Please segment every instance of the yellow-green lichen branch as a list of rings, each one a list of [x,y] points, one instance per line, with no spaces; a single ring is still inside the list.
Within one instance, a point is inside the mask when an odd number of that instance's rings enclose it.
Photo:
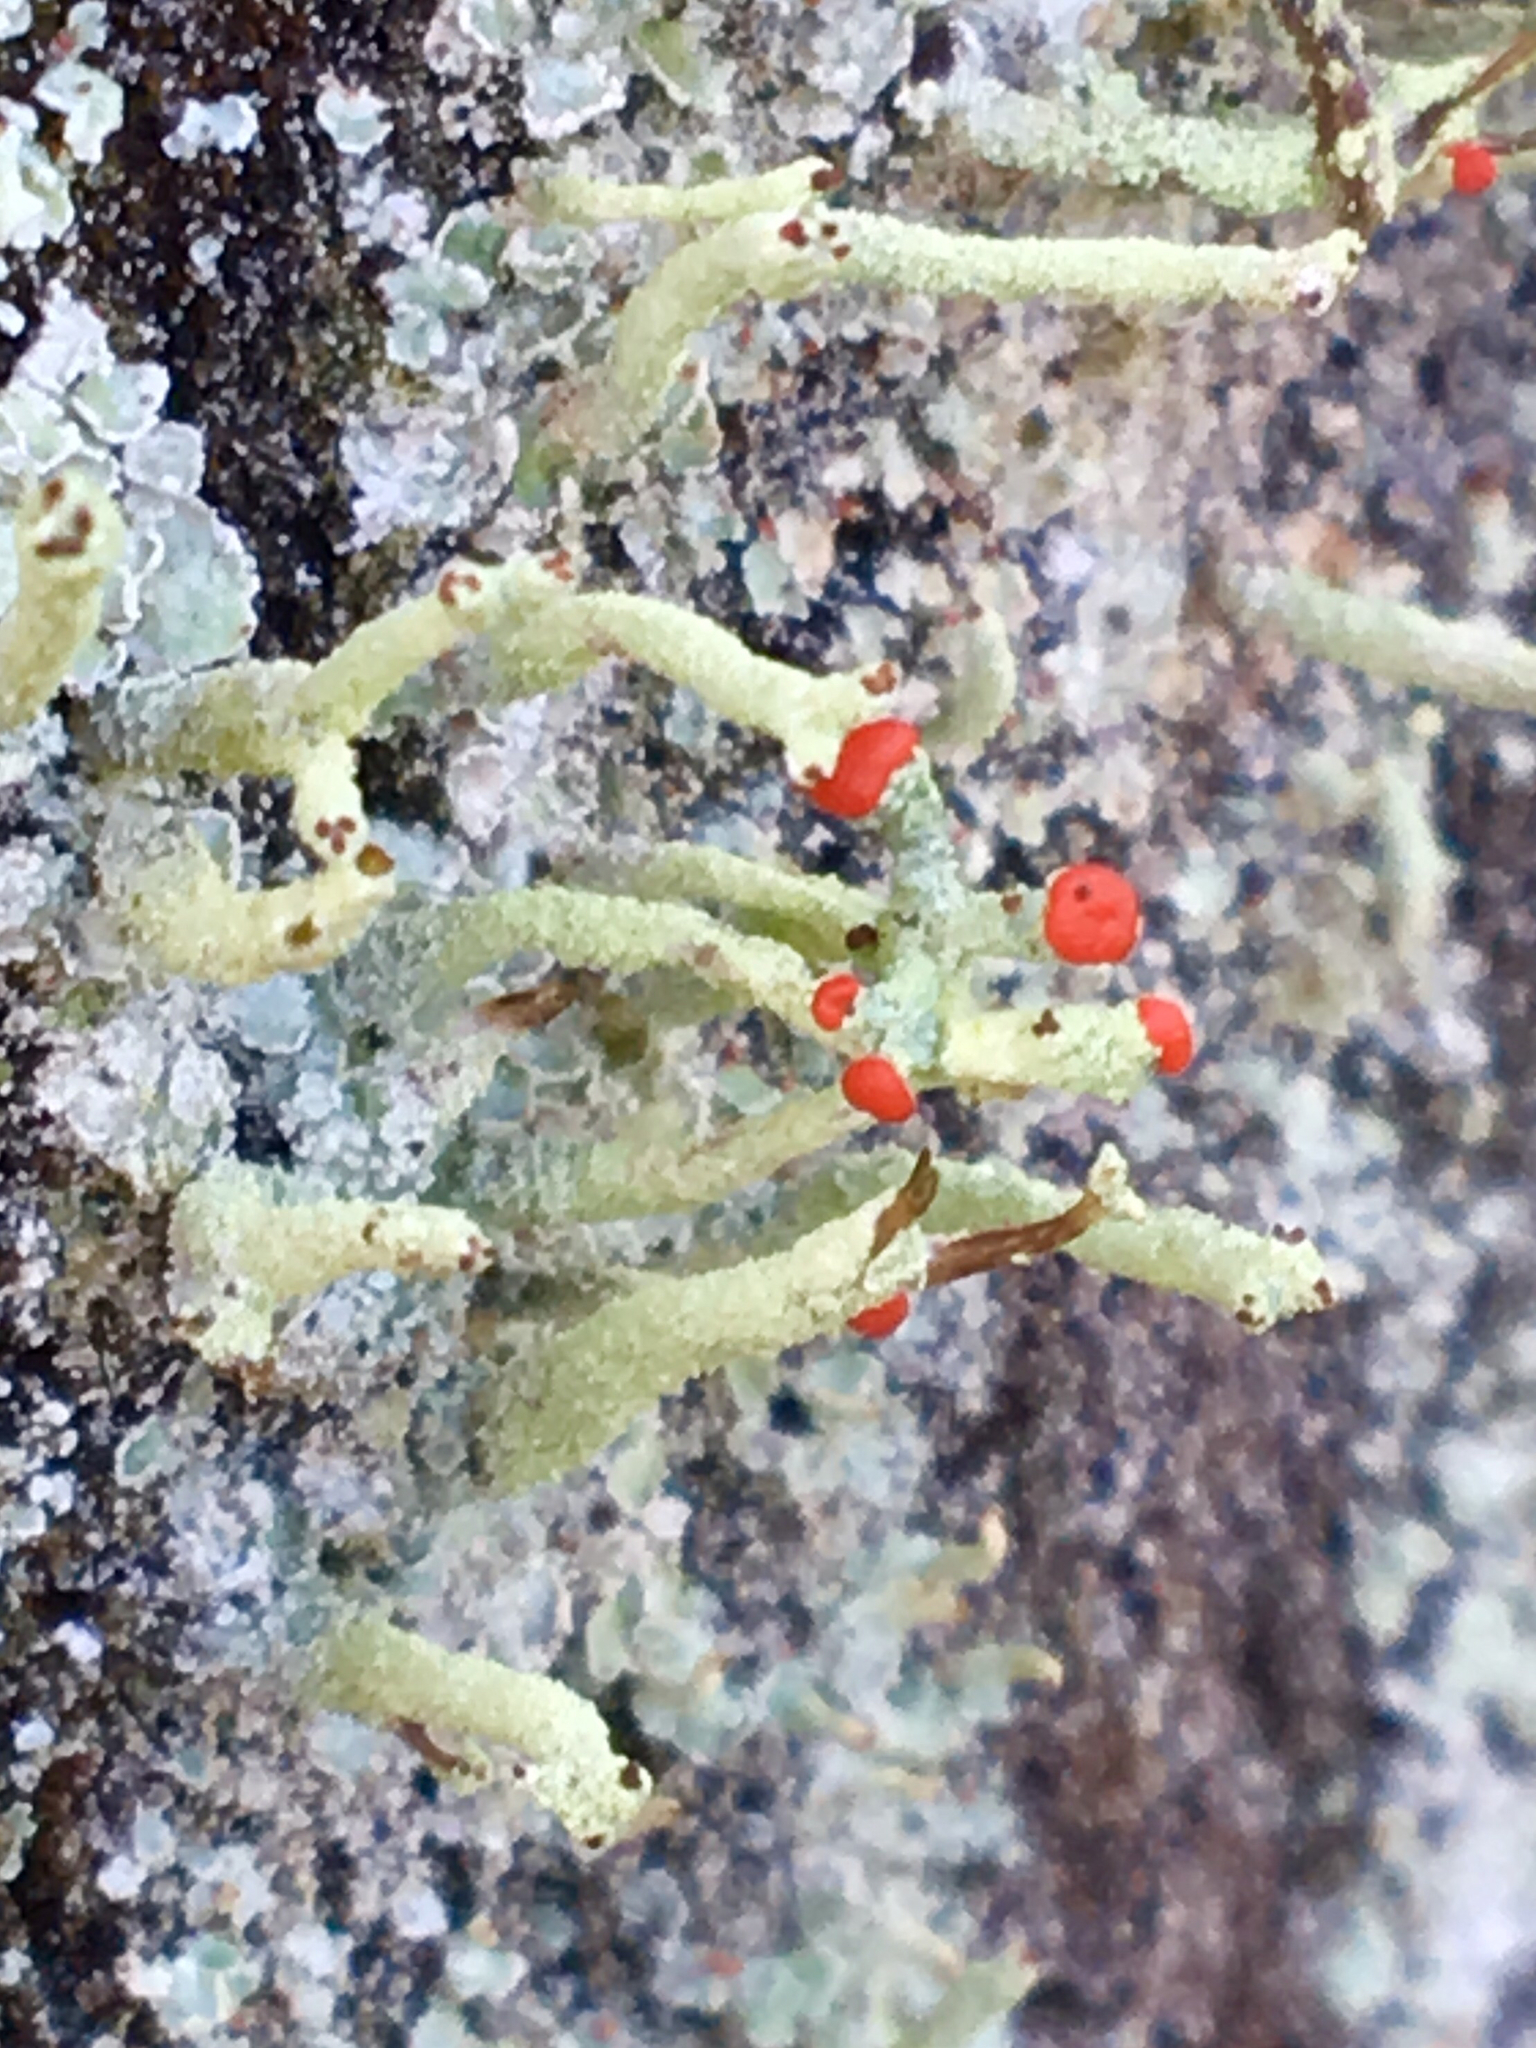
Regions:
[[[1018,1093],[1033,1087],[1051,1087],[1123,1103],[1145,1085],[1155,1070],[1156,1056],[1133,1003],[1114,1005],[1062,1004],[1004,1009],[954,1017],[946,1022],[938,1068],[923,1085],[949,1085],[986,1095]]]
[[[1315,207],[1327,194],[1315,161],[1315,137],[1310,124],[1293,119],[1239,121],[1161,113],[1147,105],[1131,75],[1090,59],[1065,79],[1055,94],[1022,93],[991,77],[958,76],[952,87],[909,88],[907,96],[919,118],[952,115],[969,143],[988,163],[1037,172],[1060,181],[1154,188],[1169,177],[1218,204],[1254,217]]]
[[[583,870],[583,875],[643,900],[665,899],[718,904],[736,914],[748,928],[782,940],[815,963],[842,960],[849,953],[847,934],[877,920],[885,906],[879,897],[827,876],[813,876],[766,860],[733,854],[712,846],[676,842],[640,855],[633,863]]]
[[[172,1235],[176,1264],[175,1297],[178,1314],[194,1328],[196,1346],[212,1364],[263,1359],[271,1352],[274,1316],[284,1302],[307,1297],[352,1272],[383,1271],[411,1277],[446,1278],[479,1270],[489,1256],[490,1243],[464,1211],[410,1200],[284,1200],[281,1181],[252,1168],[224,1167],[186,1186],[176,1202]]]
[[[770,212],[734,220],[678,248],[630,296],[617,318],[608,362],[545,421],[550,439],[599,455],[623,454],[642,437],[689,358],[690,339],[752,294],[771,302],[804,298],[832,284],[863,283],[939,297],[978,294],[1000,301],[1043,298],[1104,304],[1130,311],[1232,302],[1262,309],[1323,312],[1355,270],[1365,245],[1349,228],[1293,249],[1275,251],[1249,246],[1195,245],[1149,238],[1001,238],[955,231],[889,216],[811,205],[788,215]]]
[[[210,671],[203,677],[197,699],[171,730],[142,743],[135,764],[163,770],[197,770],[226,777],[238,773],[293,774],[314,747],[330,738],[349,739],[363,733],[377,708],[414,674],[471,635],[485,630],[492,588],[497,603],[514,602],[520,562],[496,573],[494,584],[476,564],[457,563],[440,573],[431,593],[407,600],[357,628],[334,652],[315,665],[289,660],[266,662],[243,660]]]
[[[1092,1223],[1066,1247],[1066,1255],[1107,1277],[1129,1279],[1212,1303],[1255,1331],[1332,1306],[1337,1296],[1317,1245],[1295,1232],[1267,1235],[1230,1224],[1197,1207],[1144,1204],[1139,1215],[1123,1212]],[[937,1194],[923,1221],[932,1236],[948,1238],[1042,1223],[1061,1215],[1072,1196],[1058,1185],[998,1160],[974,1163],[945,1159]],[[807,1180],[795,1198],[792,1211],[801,1223],[843,1213],[881,1193],[889,1198],[911,1173],[911,1154],[896,1147],[833,1163]]]
[[[829,773],[846,732],[873,715],[866,669],[815,675],[751,651],[734,634],[682,606],[644,596],[578,590],[568,558],[557,554],[546,561],[518,555],[496,566],[459,562],[440,573],[432,592],[398,606],[358,629],[320,664],[240,662],[207,674],[196,702],[173,729],[147,744],[138,765],[209,772],[295,774],[326,739],[355,737],[406,679],[468,637],[486,635],[502,676],[502,695],[526,695],[565,688],[607,656],[630,659],[696,691],[719,715],[778,737],[798,771]]]
[[[1337,662],[1399,687],[1419,687],[1491,709],[1536,713],[1536,648],[1491,618],[1444,619],[1423,606],[1351,591],[1304,570],[1228,565],[1221,572],[1221,593],[1231,609],[1248,622],[1279,625],[1299,653]]]
[[[765,1112],[740,1119],[698,1140],[688,1136],[679,1113],[669,1110],[639,1112],[615,1138],[584,1148],[563,1162],[559,1175],[540,1174],[524,1185],[508,1185],[481,1208],[496,1223],[555,1221],[592,1223],[693,1211],[768,1178],[801,1159],[868,1126],[869,1118],[846,1103],[839,1089],[800,1090]]]
[[[804,298],[831,281],[839,265],[833,249],[838,236],[801,224],[798,212],[775,209],[738,218],[676,249],[631,294],[618,315],[607,364],[590,385],[574,395],[559,421],[551,421],[550,432],[574,446],[602,454],[622,454],[642,436],[688,358],[690,339],[752,293],[776,301]]]
[[[1020,675],[1005,620],[992,608],[980,605],[973,616],[950,628],[938,645],[949,667],[938,714],[925,728],[925,744],[931,748],[981,748],[996,734],[1016,705]]]
[[[590,1462],[637,1416],[693,1377],[746,1358],[771,1355],[839,1330],[848,1316],[903,1289],[921,1286],[926,1269],[926,1242],[917,1227],[904,1229],[877,1254],[872,1247],[887,1203],[884,1197],[807,1234],[784,1251],[695,1275],[644,1274],[634,1278],[622,1294],[541,1345],[527,1367],[494,1395],[481,1442],[485,1468],[497,1490],[511,1495]]]
[[[785,746],[793,773],[830,772],[846,732],[875,715],[864,668],[816,675],[751,651],[733,633],[696,613],[658,598],[622,593],[577,591],[550,570],[532,574],[524,563],[484,573],[492,606],[487,622],[494,651],[521,690],[561,687],[606,655],[621,655],[695,691],[717,714],[736,723],[770,733]]]
[[[0,732],[24,724],[39,714],[68,672],[75,657],[98,630],[105,582],[121,556],[124,534],[122,517],[111,497],[82,471],[66,470],[29,489],[18,510],[13,530],[18,586],[15,600],[0,621]]]
[[[1142,1216],[1107,1216],[1090,1226],[1070,1245],[1069,1256],[1107,1275],[1135,1280],[1217,1304],[1251,1330],[1263,1330],[1294,1316],[1331,1306],[1335,1297],[1321,1254],[1310,1240],[1289,1234],[1267,1236],[1235,1226],[1197,1208],[1146,1204]],[[937,1196],[924,1222],[932,1233],[966,1232],[1040,1221],[1059,1212],[1063,1199],[1061,1188],[998,1161],[976,1164],[946,1162]]]
[[[1216,244],[1194,245],[1146,237],[1090,239],[990,237],[872,214],[837,214],[850,253],[842,270],[843,278],[937,297],[977,294],[1002,302],[1039,297],[1102,304],[1128,311],[1232,302],[1263,310],[1322,312],[1353,275],[1364,249],[1359,236],[1346,228],[1288,250]]]
[[[650,183],[631,184],[568,173],[541,180],[528,188],[526,195],[537,212],[550,219],[573,224],[595,225],[610,221],[642,219],[682,224],[728,222],[748,215],[803,207],[839,176],[822,157],[806,157],[760,174],[713,179],[687,187]]]
[[[242,889],[230,881],[201,839],[189,835],[181,849],[145,866],[114,893],[124,931],[158,979],[177,976],[225,987],[246,986],[285,972],[309,972],[328,964],[352,945],[393,893],[392,860],[370,841],[309,877],[267,888]]]
[[[543,1674],[518,1672],[477,1652],[447,1650],[375,1614],[347,1622],[333,1632],[321,1650],[311,1688],[317,1703],[382,1728],[409,1727],[451,1738],[462,1736],[509,1748],[532,1768],[518,1772],[535,1798],[555,1813],[576,1841],[590,1848],[605,1847],[634,1828],[651,1794],[651,1780],[641,1766],[614,1753],[607,1725],[592,1702]]]
[[[601,893],[550,884],[446,904],[435,923],[431,973],[443,985],[459,988],[519,951],[548,950],[566,967],[602,968],[617,974],[634,974],[656,967],[682,968],[712,985],[726,988],[812,1030],[808,1005],[815,986],[812,974],[795,951],[775,941],[744,934],[692,906],[667,902],[644,903]]]

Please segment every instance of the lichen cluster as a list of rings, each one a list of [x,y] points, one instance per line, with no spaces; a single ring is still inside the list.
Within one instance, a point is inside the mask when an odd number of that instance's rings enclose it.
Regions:
[[[1139,1199],[1109,1145],[1078,1187],[1035,1179],[1004,1158],[954,1158],[903,1112],[934,1090],[980,1105],[1051,1091],[1122,1103],[1171,1068],[1127,984],[1066,986],[1041,891],[976,886],[949,799],[965,765],[1017,711],[1017,666],[1007,620],[985,602],[945,621],[937,684],[868,658],[824,672],[764,654],[690,607],[611,586],[574,546],[585,488],[646,469],[707,476],[723,445],[701,331],[758,309],[850,291],[1088,304],[1143,315],[1208,305],[1308,319],[1346,290],[1370,231],[1443,178],[1446,140],[1472,133],[1488,59],[1375,71],[1341,11],[1299,2],[1273,10],[1302,57],[1311,112],[1246,125],[1154,113],[1125,81],[1084,64],[1039,121],[996,82],[905,87],[913,121],[966,123],[979,154],[1051,178],[1144,189],[1168,181],[1244,214],[1298,216],[1270,240],[980,235],[861,206],[857,182],[819,156],[683,186],[613,180],[583,160],[448,223],[429,257],[392,273],[390,355],[401,373],[427,371],[459,315],[508,292],[508,264],[548,275],[640,247],[644,258],[606,332],[571,341],[502,463],[522,546],[461,553],[319,660],[253,658],[246,644],[253,585],[237,544],[197,499],[196,437],[161,419],[154,375],[114,358],[93,318],[63,293],[0,405],[14,503],[14,592],[0,628],[0,738],[19,783],[74,751],[89,892],[26,852],[5,877],[16,931],[51,948],[60,981],[45,1101],[79,1141],[169,1204],[169,1307],[185,1345],[259,1394],[292,1394],[327,1288],[397,1288],[379,1310],[432,1364],[401,1412],[370,1423],[417,1462],[421,1514],[451,1553],[455,1518],[641,1446],[656,1402],[723,1368],[749,1391],[761,1360],[870,1332],[872,1311],[1063,1248],[1099,1271],[1215,1302],[1253,1334],[1334,1301],[1315,1246]],[[396,718],[514,720],[611,666],[673,685],[680,724],[711,719],[774,743],[775,801],[815,803],[866,826],[877,879],[853,884],[680,835],[613,853],[591,842],[555,876],[433,871],[367,812],[358,751]],[[308,1705],[390,1729],[457,1789],[523,1784],[593,1853],[664,1816],[648,1772],[617,1753],[589,1699],[474,1648],[450,1649],[312,1570],[271,1657]],[[1530,703],[1530,649],[1490,627],[1457,625],[1293,571],[1222,558],[1214,581],[1233,617],[1280,628],[1298,649],[1500,706]],[[217,988],[273,1055],[321,1044],[290,1104],[303,1159],[284,1169],[233,1160],[228,1103],[182,1018]],[[995,1530],[974,1546],[937,1547],[872,1587],[894,1649],[999,1567]],[[1023,1993],[1027,1966],[948,1955],[945,1991],[907,2040],[962,2043]],[[68,225],[26,129],[8,128],[0,191],[17,242]],[[851,809],[830,800],[852,742],[888,720],[923,734]],[[680,1732],[702,1745],[724,1729],[699,1661],[655,1683]],[[864,1723],[808,1676],[785,1678],[775,1710],[864,1742]],[[774,1041],[764,1079],[714,1069],[722,1020],[749,1018]],[[289,843],[275,863],[230,825],[241,786],[283,813]],[[651,1587],[597,1617],[595,1664],[634,1653]],[[334,89],[322,118],[345,153],[377,144],[377,109]],[[965,1718],[960,1681],[868,1740],[898,1756],[924,1716]],[[1028,1646],[997,1645],[978,1690],[1052,1675]],[[73,84],[82,162],[111,111],[87,75]],[[394,1121],[412,1155],[409,1172],[381,1164],[370,1133]],[[873,1063],[907,1092],[885,1099],[849,1084]],[[665,69],[683,56],[651,23],[648,61]],[[184,147],[240,147],[191,120]],[[553,1110],[508,1074],[511,1043]],[[587,1089],[602,1113],[583,1122],[561,1096]],[[835,1017],[817,1002],[831,975],[849,983]],[[1081,962],[1108,982],[1123,951]],[[471,6],[460,38],[492,33]]]

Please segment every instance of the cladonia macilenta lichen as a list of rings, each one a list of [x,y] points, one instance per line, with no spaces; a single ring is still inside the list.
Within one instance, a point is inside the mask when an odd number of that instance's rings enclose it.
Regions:
[[[963,2044],[1000,2022],[1033,1978],[1015,1949],[988,1956],[967,1912],[935,1909],[890,1814],[943,1860],[1011,1851],[1003,1806],[988,1792],[955,1819],[929,1784],[1018,1684],[1053,1684],[1061,1667],[1031,1642],[982,1639],[929,1658],[1007,1564],[997,1522],[954,1544],[901,1529],[922,1449],[910,1415],[888,1416],[872,1344],[923,1342],[953,1290],[1063,1250],[1097,1273],[1214,1303],[1257,1345],[1275,1324],[1334,1306],[1336,1281],[1301,1228],[1247,1229],[1192,1203],[1144,1198],[1098,1119],[1171,1083],[1183,1114],[1200,1117],[1199,1024],[1136,959],[1142,896],[1123,876],[1116,935],[1102,947],[1085,864],[1054,864],[1085,895],[1077,925],[1050,917],[1051,890],[988,877],[965,776],[1018,711],[1022,585],[998,540],[962,604],[903,559],[830,629],[835,552],[812,504],[743,515],[726,484],[749,394],[772,401],[790,340],[815,359],[846,328],[895,390],[907,302],[1106,307],[1129,322],[1220,303],[1229,318],[1313,318],[1349,287],[1370,230],[1440,176],[1447,127],[1414,126],[1480,73],[1394,67],[1366,100],[1311,76],[1312,115],[1243,125],[1153,112],[1125,79],[1074,73],[1036,132],[999,80],[902,92],[915,124],[952,119],[1004,167],[1143,188],[1173,179],[1225,207],[1317,216],[1258,237],[988,233],[861,197],[857,137],[838,163],[802,151],[904,68],[912,23],[829,5],[806,14],[808,86],[777,153],[698,146],[668,171],[586,141],[439,220],[380,168],[397,126],[386,99],[332,74],[313,88],[359,242],[399,257],[381,279],[386,369],[343,441],[361,541],[435,531],[413,588],[312,659],[250,651],[260,594],[245,544],[199,497],[204,449],[155,364],[121,361],[96,314],[58,287],[0,403],[0,465],[13,487],[0,677],[3,783],[53,831],[0,854],[0,947],[46,967],[38,1105],[161,1214],[160,1308],[194,1370],[189,1398],[122,1447],[124,1484],[166,1483],[182,1570],[206,1602],[187,1654],[288,1689],[328,1770],[423,1764],[450,1794],[537,1831],[528,1793],[590,1854],[677,1815],[590,1693],[631,1680],[652,1737],[707,1760],[763,1719],[818,1747],[813,1790],[896,1871],[889,1897],[828,1901],[845,1873],[831,1847],[806,1852],[804,1938],[731,1972],[676,1964],[680,2000],[739,2004],[759,2048],[806,2038]],[[852,1528],[826,1640],[725,1680],[721,1595],[680,1581],[656,1406],[711,1373],[728,1376],[736,1456],[758,1470],[766,1403],[785,1351],[802,1355],[806,1429],[772,1456],[791,1500],[877,1502],[890,1517],[872,1550]],[[727,63],[692,16],[467,2],[440,10],[427,53],[438,74],[464,80],[524,54],[528,133],[553,150],[619,110],[637,71],[696,125],[729,103]],[[1514,638],[1215,549],[1209,602],[1313,655],[1524,709],[1529,661]],[[255,1402],[335,1397],[356,1441],[290,1497],[253,1471],[210,1508],[197,1461],[217,1373]],[[581,1634],[526,1495],[599,1465],[628,1513],[578,1664],[560,1646]],[[232,2021],[259,1983],[238,1939],[216,1932],[129,1974],[176,2026]],[[1426,830],[1419,757],[1407,743],[1372,786],[1404,876],[1394,929],[1410,949],[1445,878]],[[0,231],[17,250],[67,231],[70,187],[22,110],[0,135]],[[73,10],[77,46],[35,88],[80,167],[98,162],[116,102],[88,60],[103,10]],[[923,421],[861,416],[845,487],[878,459],[896,504],[925,490],[932,436],[972,432],[948,389]],[[725,795],[648,791],[589,727],[624,720],[661,680],[660,733]],[[263,97],[253,90],[178,102],[163,147],[177,162],[257,153]],[[402,820],[371,755],[409,726],[443,750],[454,831]],[[1012,1156],[1042,1104],[1082,1120],[1069,1164],[1047,1179]],[[700,584],[730,566],[787,638],[710,617]],[[1062,714],[1079,733],[1137,700],[1088,681]],[[471,1618],[458,1587],[504,1573],[506,1610]],[[156,1866],[136,1845],[107,1865],[122,1898]],[[841,863],[795,857],[836,820]],[[922,651],[890,650],[910,611],[925,613]],[[53,1499],[44,1486],[8,1532],[24,1541]],[[1095,563],[1057,534],[1063,586]],[[1180,571],[1155,615],[1176,636]],[[47,1752],[52,1725],[36,1719],[17,1746]]]

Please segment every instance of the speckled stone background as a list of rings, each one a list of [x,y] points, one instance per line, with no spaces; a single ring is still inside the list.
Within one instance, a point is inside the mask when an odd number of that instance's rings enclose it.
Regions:
[[[0,785],[0,836],[55,861],[50,916],[7,942],[0,1097],[0,1764],[0,2039],[11,2044],[314,2043],[320,2048],[884,2042],[862,2000],[940,1942],[980,1954],[1025,1943],[1042,1971],[1027,2003],[980,2039],[1143,2048],[1321,2048],[1337,2042],[1512,2048],[1536,2028],[1536,1336],[1529,1274],[1536,1003],[1536,729],[1516,717],[1421,705],[1232,630],[1202,598],[1201,560],[1217,542],[1318,562],[1452,611],[1536,620],[1536,222],[1519,175],[1481,199],[1428,204],[1379,236],[1354,290],[1322,319],[1153,319],[850,296],[755,313],[708,345],[724,445],[706,474],[637,465],[576,510],[594,575],[692,602],[769,650],[815,665],[884,651],[922,671],[946,610],[975,593],[1003,607],[1020,652],[1020,715],[989,748],[947,770],[976,878],[1030,881],[1089,853],[1126,864],[1148,900],[1148,938],[1124,985],[1177,988],[1201,1020],[1201,1063],[1130,1108],[925,1105],[945,1151],[1025,1157],[1069,1185],[1114,1132],[1146,1192],[1316,1234],[1348,1293],[1336,1312],[1254,1339],[1208,1308],[1092,1277],[1065,1259],[933,1296],[887,1345],[785,1360],[764,1385],[696,1384],[590,1477],[483,1516],[442,1562],[425,1535],[432,1474],[399,1475],[382,1410],[454,1341],[438,1312],[354,1291],[292,1333],[292,1386],[268,1397],[208,1375],[166,1322],[167,1201],[114,1110],[111,1144],[85,1143],[82,1072],[157,1133],[169,1082],[114,1068],[66,1000],[65,930],[91,888],[76,799],[83,729]],[[878,0],[525,8],[508,0],[107,0],[93,63],[126,94],[100,164],[73,171],[74,228],[13,260],[0,378],[22,365],[60,288],[99,312],[119,358],[165,364],[164,416],[202,434],[204,496],[260,567],[259,653],[315,655],[466,543],[527,545],[548,530],[512,502],[506,432],[658,248],[630,229],[508,269],[479,305],[433,306],[428,244],[450,216],[505,195],[520,163],[578,152],[628,178],[706,161],[759,169],[815,146],[847,164],[860,201],[1011,232],[1117,224],[1208,238],[1239,224],[1189,200],[1072,194],[989,168],[908,117],[905,90],[972,47],[1008,82],[1038,89],[1081,33],[1170,105],[1294,99],[1279,47],[1244,35],[1242,8],[903,7]],[[405,719],[362,751],[366,798],[411,877],[538,873],[595,843],[686,833],[860,879],[879,848],[787,795],[776,750],[649,685],[602,676],[540,715]],[[588,1689],[677,1806],[670,1823],[596,1860],[509,1798],[451,1795],[401,1744],[306,1715],[290,1684],[294,1617],[317,1582],[390,1590],[445,1631]],[[366,1128],[319,1056],[235,997],[188,995],[134,1025],[213,1074],[210,1132],[190,1154],[343,1169],[370,1191],[430,1184],[387,1114]],[[965,1614],[895,1642],[876,1595],[916,1540],[968,1541],[995,1504],[1011,1548]],[[1444,900],[1406,902],[1374,766],[1397,751],[1426,764]],[[929,1746],[875,1759],[788,1709],[800,1673],[856,1720],[895,1698]],[[69,24],[42,3],[0,46],[0,95],[27,102]],[[380,148],[348,156],[315,115],[326,84],[372,90],[392,124]],[[697,1072],[781,1076],[786,1049],[753,1022],[704,1040]],[[256,116],[241,147],[166,152],[188,105],[234,95]],[[388,278],[413,262],[437,336],[402,370]],[[280,789],[248,784],[239,823],[270,874],[290,852]],[[997,1680],[986,1646],[1036,1641],[1063,1659],[1060,1689]],[[576,1025],[528,1066],[556,1106],[583,1099]],[[1380,9],[1380,33],[1462,33],[1469,9]],[[386,1110],[414,1083],[382,1053]]]

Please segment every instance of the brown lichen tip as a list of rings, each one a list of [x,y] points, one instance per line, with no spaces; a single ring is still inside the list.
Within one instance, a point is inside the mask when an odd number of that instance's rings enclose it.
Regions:
[[[493,1248],[489,1240],[472,1232],[465,1241],[465,1246],[458,1259],[458,1268],[461,1273],[470,1274],[483,1270],[491,1261]]]
[[[845,172],[836,164],[828,164],[811,175],[810,183],[813,190],[823,193],[837,189],[844,182]]]
[[[379,879],[393,872],[395,863],[382,846],[370,840],[358,853],[355,864],[359,873],[370,879]]]
[[[899,679],[898,671],[895,664],[887,658],[861,678],[862,687],[870,696],[882,696],[890,694],[897,688]]]
[[[39,560],[58,560],[81,556],[85,553],[95,527],[94,515],[86,505],[77,506],[71,516],[69,530],[65,533],[38,540],[33,546],[33,553]]]
[[[307,914],[284,932],[285,944],[292,950],[302,950],[312,946],[321,937],[321,928],[313,916]]]
[[[478,594],[483,588],[482,578],[473,570],[451,567],[444,570],[437,583],[437,595],[440,602],[449,610],[458,608],[466,598]]]

